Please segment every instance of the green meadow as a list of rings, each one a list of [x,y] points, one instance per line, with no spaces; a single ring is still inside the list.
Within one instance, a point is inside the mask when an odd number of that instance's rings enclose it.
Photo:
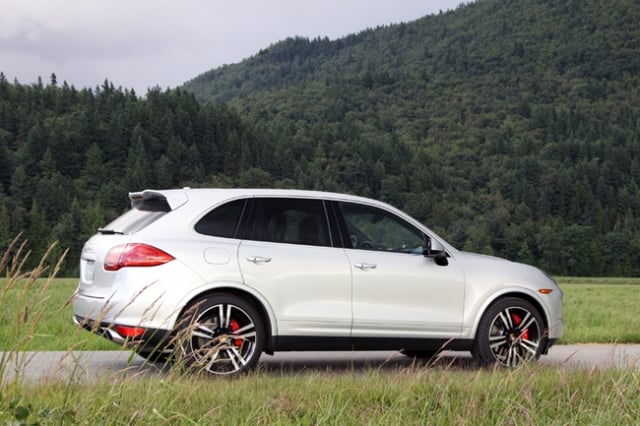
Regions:
[[[174,369],[158,374],[106,374],[89,381],[70,375],[66,380],[52,379],[35,383],[22,379],[9,379],[4,361],[13,353],[23,351],[60,351],[117,349],[110,342],[75,327],[72,323],[71,299],[77,279],[55,278],[55,267],[41,268],[24,273],[0,263],[0,271],[5,278],[0,280],[0,344],[3,351],[0,373],[0,424],[158,425],[250,425],[353,425],[357,424],[414,425],[430,424],[449,425],[515,425],[546,424],[633,425],[640,416],[640,401],[637,397],[640,374],[636,371],[552,367],[534,363],[512,370],[501,368],[482,369],[474,366],[413,364],[395,367],[374,366],[337,371],[328,369],[278,370],[260,370],[234,378],[207,377]],[[640,300],[640,279],[606,278],[562,278],[558,279],[565,296],[566,333],[561,342],[640,343],[639,320],[634,314]]]

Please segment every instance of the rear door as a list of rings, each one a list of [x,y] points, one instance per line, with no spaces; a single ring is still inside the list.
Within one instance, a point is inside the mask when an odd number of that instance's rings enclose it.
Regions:
[[[258,290],[269,301],[276,317],[278,336],[325,336],[348,337],[351,329],[351,276],[350,267],[343,249],[333,247],[324,201],[317,199],[283,198],[255,198],[239,250],[239,261],[244,283]]]

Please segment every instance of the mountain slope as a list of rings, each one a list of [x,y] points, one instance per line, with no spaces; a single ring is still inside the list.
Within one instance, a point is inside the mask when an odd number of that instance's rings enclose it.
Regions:
[[[343,191],[382,199],[408,211],[460,248],[533,263],[556,275],[640,275],[640,68],[639,3],[632,1],[481,0],[449,12],[398,25],[367,30],[338,40],[292,38],[269,47],[248,60],[203,74],[186,85],[199,96],[180,90],[150,90],[144,99],[109,83],[79,91],[52,78],[48,84],[10,84],[0,70],[0,245],[5,247],[20,231],[33,245],[33,267],[51,241],[60,241],[52,258],[71,248],[63,274],[77,275],[76,258],[85,239],[128,206],[126,192],[149,188],[196,186],[289,187]]]
[[[624,73],[637,74],[640,64],[637,52],[640,31],[636,24],[640,6],[632,0],[609,2],[601,1],[481,0],[451,12],[425,17],[414,22],[369,30],[337,40],[292,38],[272,46],[243,62],[207,72],[184,85],[204,101],[217,102],[323,80],[362,78],[370,86],[375,83],[388,86],[392,82],[404,81],[408,85],[442,80],[448,85],[467,79],[505,74],[511,76],[507,80],[516,83],[542,77],[569,80],[579,79],[618,80]],[[526,94],[539,92],[536,86]]]
[[[640,83],[640,4],[632,0],[480,0],[447,13],[424,17],[414,22],[369,30],[337,40],[292,38],[276,44],[241,63],[210,71],[185,84],[201,102],[228,102],[275,140],[275,151],[297,167],[297,184],[305,187],[339,189],[382,198],[410,211],[461,247],[538,263],[556,273],[580,274],[588,270],[617,275],[639,259],[629,253],[639,248],[640,214]],[[280,168],[257,164],[279,179],[288,177]]]

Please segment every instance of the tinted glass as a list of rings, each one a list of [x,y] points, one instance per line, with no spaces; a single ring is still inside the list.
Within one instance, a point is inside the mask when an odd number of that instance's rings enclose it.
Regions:
[[[339,203],[349,235],[352,248],[360,249],[422,254],[424,242],[424,236],[421,231],[405,221],[389,212],[374,207],[350,203]]]
[[[331,246],[330,242],[327,221],[323,202],[319,200],[291,199],[282,198],[255,198],[248,238],[254,240],[298,244]]]
[[[232,201],[216,208],[201,219],[195,226],[195,230],[202,234],[213,236],[229,238],[234,238],[238,225],[246,200],[241,199]]]
[[[144,200],[136,204],[136,207],[131,209],[102,228],[98,230],[101,233],[106,234],[111,233],[132,234],[141,230],[171,211],[166,199],[154,198],[152,199]]]

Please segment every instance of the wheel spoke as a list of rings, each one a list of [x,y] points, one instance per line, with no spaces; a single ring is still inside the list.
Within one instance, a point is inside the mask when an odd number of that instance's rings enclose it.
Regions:
[[[500,313],[497,318],[497,319],[501,320],[500,321],[507,330],[513,328],[513,325],[511,317],[509,313],[509,309],[508,308],[504,310],[506,311],[500,312]]]
[[[229,357],[233,364],[238,368],[240,368],[239,364],[236,362],[238,361],[243,365],[247,365],[247,361],[238,350],[235,346],[232,346],[232,347],[228,349]]]
[[[218,362],[218,358],[220,353],[219,349],[214,351],[212,350],[205,355],[209,357],[209,360],[205,368],[206,368],[207,371],[216,372],[213,368],[214,364]],[[210,353],[213,352],[213,354]]]
[[[218,310],[216,323],[217,322],[217,327],[225,327],[225,318],[224,305],[221,304],[217,306]]]
[[[250,323],[234,331],[234,334],[242,335],[245,331],[255,329],[255,325],[252,323]],[[255,332],[252,333],[255,335]]]
[[[520,326],[522,330],[526,330],[530,328],[536,323],[536,319],[529,313],[527,313],[527,315],[523,320]]]
[[[513,348],[511,347],[509,347],[506,352],[501,362],[505,365],[507,366],[511,366],[512,359],[513,355]]]
[[[507,337],[505,336],[499,335],[501,336],[494,336],[490,337],[489,342],[490,340],[490,347],[492,351],[496,352],[496,350],[502,347],[507,345]]]
[[[522,359],[516,345],[512,345],[509,349],[509,356],[507,366],[514,367],[516,367]]]
[[[227,307],[226,312],[224,319],[224,322],[220,325],[225,328],[229,328],[231,324],[232,313],[232,309],[235,307],[229,303],[226,307]]]
[[[251,340],[255,339],[256,335],[255,326],[253,323],[249,323],[249,324],[234,331],[232,336],[234,339]]]
[[[526,339],[521,339],[521,344],[520,346],[526,350],[534,356],[536,353],[539,346],[538,342],[536,342]]]
[[[197,337],[210,340],[214,338],[214,334],[215,334],[214,330],[213,330],[206,326],[202,324],[196,324],[196,325],[192,334],[193,337]]]
[[[228,349],[225,351],[227,355],[227,359],[233,366],[233,371],[238,371],[240,368],[240,366],[236,360],[232,350],[230,349]]]
[[[231,337],[235,340],[252,341],[254,341],[255,340],[256,334],[255,332],[251,332],[246,334],[236,335],[235,334]]]

